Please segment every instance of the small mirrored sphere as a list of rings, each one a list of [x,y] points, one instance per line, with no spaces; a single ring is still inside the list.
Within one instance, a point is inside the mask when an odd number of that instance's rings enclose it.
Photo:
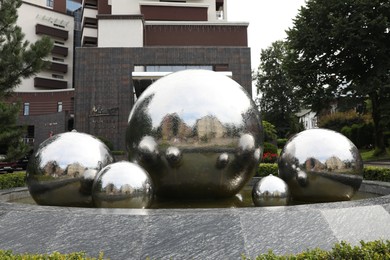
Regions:
[[[91,194],[93,181],[97,173],[104,167],[114,161],[112,154],[106,145],[98,139],[88,134],[76,132],[75,131],[55,135],[41,143],[36,152],[31,157],[27,169],[27,184],[31,195],[37,204],[43,205],[62,206],[92,206],[92,198]]]
[[[324,129],[310,129],[299,133],[291,138],[286,144],[282,151],[278,161],[279,175],[289,186],[292,198],[299,201],[308,201],[319,202],[349,200],[359,188],[363,179],[363,163],[359,152],[355,145],[345,136],[332,130]]]
[[[109,165],[102,169],[99,173],[93,184],[92,193],[94,205],[101,208],[149,208],[153,199],[153,185],[149,174],[141,167],[137,164],[125,161],[121,161]]]
[[[235,195],[255,173],[261,157],[263,141],[263,133],[260,115],[252,99],[248,94],[237,82],[230,78],[212,71],[200,70],[185,70],[168,75],[156,81],[144,91],[135,104],[130,113],[126,135],[126,144],[130,161],[139,163],[150,175],[156,188],[156,195],[160,197],[192,198],[229,197]]]
[[[263,206],[284,206],[288,205],[289,199],[289,189],[286,183],[280,178],[272,175],[267,175],[269,176],[264,177],[260,180],[253,186],[252,193],[252,198],[255,206],[265,207]]]

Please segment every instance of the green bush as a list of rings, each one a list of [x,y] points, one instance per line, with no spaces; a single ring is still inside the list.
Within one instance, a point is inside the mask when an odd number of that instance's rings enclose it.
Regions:
[[[363,175],[365,180],[370,180],[381,181],[390,182],[390,168],[386,168],[371,166],[365,166],[364,169],[364,173]]]
[[[50,254],[27,254],[29,253],[21,254],[13,254],[11,250],[0,250],[0,259],[15,260],[48,260],[103,260],[105,255],[101,252],[97,258],[87,256],[84,252],[76,252],[67,254],[63,254],[56,252],[54,252]]]
[[[341,129],[345,126],[351,126],[355,124],[359,125],[367,123],[372,122],[370,115],[360,115],[354,111],[352,109],[351,111],[343,112],[338,112],[320,117],[318,125],[319,127],[324,128],[331,129],[338,132],[341,132]]]
[[[271,174],[275,176],[279,175],[278,174],[278,167],[276,163],[270,164],[272,163],[261,163],[258,168],[256,175],[258,177],[263,177],[267,176]]]
[[[278,150],[277,146],[272,144],[273,143],[264,142],[264,149],[263,153],[265,154],[266,153],[270,153],[277,154],[277,148]]]
[[[278,139],[277,140],[277,147],[281,149],[284,147],[288,140],[287,138],[280,138]]]
[[[279,260],[286,259],[316,259],[320,260],[337,259],[390,259],[390,240],[383,241],[375,240],[377,241],[367,242],[361,241],[359,246],[352,246],[344,241],[340,243],[336,243],[330,251],[323,250],[318,248],[302,252],[295,255],[291,255],[277,256],[271,251],[265,254],[261,254],[254,259],[259,260],[271,260],[275,259]],[[244,255],[242,259],[248,259]]]
[[[4,174],[0,175],[0,189],[8,189],[18,187],[22,187],[26,185],[25,181],[26,179],[26,173],[24,172],[15,172],[17,173],[12,173]]]
[[[356,146],[358,148],[368,147],[372,145],[374,142],[374,137],[373,132],[374,134],[373,124],[371,123],[366,123],[362,124],[354,124],[350,127],[351,126],[345,126],[341,129],[341,133],[351,140]]]
[[[386,168],[371,166],[365,166],[363,172],[363,178],[366,180],[370,180],[381,181],[390,182],[390,168]],[[258,168],[256,175],[258,177],[264,177],[270,175],[268,174],[272,174],[276,176],[278,175],[278,167],[277,163],[270,164],[266,163],[261,163]]]

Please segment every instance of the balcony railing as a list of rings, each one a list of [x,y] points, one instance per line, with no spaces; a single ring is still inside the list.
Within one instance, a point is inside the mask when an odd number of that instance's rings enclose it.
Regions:
[[[45,78],[35,77],[34,80],[34,87],[40,88],[53,89],[66,89],[67,87],[67,81],[57,80]]]
[[[66,47],[55,45],[54,46],[52,50],[52,54],[55,54],[60,55],[66,57],[67,57],[68,53],[68,48]]]
[[[59,63],[53,62],[52,61],[49,69],[53,71],[65,73],[67,73],[68,69],[68,65],[66,64]]]
[[[47,35],[53,37],[59,38],[65,40],[69,39],[68,38],[68,31],[51,27],[40,24],[36,24],[36,34],[40,34]]]

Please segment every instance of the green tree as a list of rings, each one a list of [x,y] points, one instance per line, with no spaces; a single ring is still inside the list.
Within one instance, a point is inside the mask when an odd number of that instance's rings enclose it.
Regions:
[[[257,75],[257,92],[261,94],[259,102],[264,119],[268,121],[277,127],[278,133],[282,136],[286,136],[287,132],[293,127],[289,124],[293,121],[292,119],[299,108],[299,101],[295,97],[294,88],[285,70],[284,65],[287,52],[286,43],[282,41],[276,41],[268,48],[261,51],[260,63]]]
[[[378,153],[385,152],[385,145],[382,131],[389,125],[390,74],[390,2],[386,0],[308,0],[305,7],[302,7],[294,21],[293,27],[287,31],[287,39],[289,51],[289,55],[286,61],[286,67],[291,79],[299,88],[297,92],[307,104],[311,104],[313,110],[318,111],[337,97],[348,96],[361,101],[368,97],[372,104],[372,115],[375,131],[375,145]]]
[[[21,128],[15,125],[20,106],[10,105],[6,104],[6,98],[12,95],[14,89],[21,83],[21,79],[31,77],[49,64],[44,59],[51,51],[53,44],[48,37],[44,37],[32,44],[27,41],[20,27],[16,25],[18,17],[17,9],[21,6],[22,0],[0,0],[0,118],[1,122],[0,133],[0,148],[7,151],[9,158],[14,158],[20,156],[26,151],[26,147],[21,140],[23,132]]]

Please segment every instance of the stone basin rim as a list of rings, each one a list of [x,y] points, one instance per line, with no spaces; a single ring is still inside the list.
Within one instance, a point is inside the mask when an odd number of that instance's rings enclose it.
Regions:
[[[235,212],[239,213],[243,211],[247,212],[268,211],[300,211],[320,209],[336,209],[378,205],[386,204],[390,203],[390,183],[387,182],[363,180],[361,187],[359,190],[378,194],[379,197],[363,199],[351,201],[329,202],[288,206],[264,207],[221,208],[187,208],[165,209],[137,209],[115,208],[93,208],[71,207],[49,206],[32,205],[26,204],[8,202],[11,198],[12,194],[19,193],[25,194],[28,193],[28,187],[23,187],[1,190],[0,191],[0,210],[8,211],[45,212],[59,212],[79,214],[91,214],[124,215],[162,215],[203,213],[208,214],[230,213]],[[251,180],[249,184],[255,182],[260,177],[256,177]]]

